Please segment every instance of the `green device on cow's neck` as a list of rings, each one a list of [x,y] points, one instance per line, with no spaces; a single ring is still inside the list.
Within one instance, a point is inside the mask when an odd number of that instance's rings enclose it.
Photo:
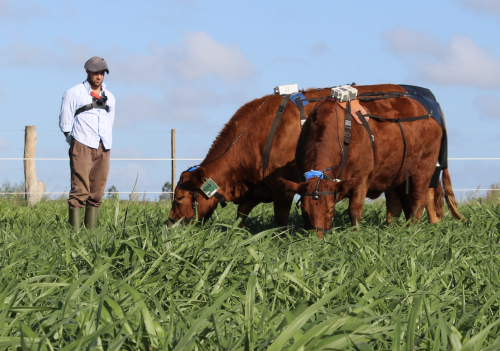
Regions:
[[[201,187],[200,188],[207,197],[210,198],[220,189],[216,183],[210,178],[206,179],[205,180],[205,181]]]

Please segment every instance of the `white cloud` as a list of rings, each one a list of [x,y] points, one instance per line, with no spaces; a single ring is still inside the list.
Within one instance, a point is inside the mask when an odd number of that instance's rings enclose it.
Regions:
[[[4,65],[22,67],[31,66],[54,69],[83,68],[84,63],[90,56],[97,56],[104,57],[108,63],[111,74],[119,80],[133,85],[142,83],[156,85],[164,85],[173,81],[180,82],[198,81],[209,77],[216,77],[225,82],[234,84],[244,80],[251,79],[256,73],[255,67],[243,54],[237,44],[221,44],[204,32],[185,33],[180,44],[163,47],[152,45],[149,52],[145,54],[137,54],[125,57],[116,48],[104,53],[98,53],[85,44],[75,44],[67,40],[59,40],[49,47],[38,45],[31,45],[20,43],[13,44],[0,52]]]
[[[436,39],[427,33],[417,32],[401,26],[381,35],[390,51],[397,55],[410,56],[409,66],[414,72],[415,78],[441,85],[452,85],[473,86],[483,88],[500,89],[500,58],[491,50],[478,46],[471,37],[455,36],[448,42]]]
[[[11,14],[12,16],[13,8],[11,4],[11,3],[5,0],[0,0],[0,17],[4,18],[8,18]]]
[[[330,49],[328,45],[324,42],[320,42],[315,44],[314,43],[311,47],[310,52],[312,55],[323,55],[328,54],[330,53]]]
[[[54,70],[77,70],[82,73],[85,61],[92,56],[100,56],[106,58],[110,71],[110,77],[105,79],[113,93],[112,85],[128,85],[141,92],[118,96],[119,103],[117,107],[117,125],[123,127],[137,122],[139,118],[159,121],[165,123],[174,121],[203,121],[201,110],[206,107],[221,106],[225,103],[243,102],[247,100],[248,84],[256,74],[256,68],[243,54],[237,44],[225,44],[218,42],[204,32],[185,33],[180,43],[163,47],[152,45],[146,53],[125,56],[118,48],[109,47],[107,52],[97,52],[85,44],[75,44],[67,40],[59,40],[50,46],[32,45],[17,43],[0,51],[0,62],[10,67],[33,67]],[[153,98],[144,91],[154,90],[162,98]]]
[[[139,82],[158,83],[164,80],[173,78],[183,81],[198,80],[211,76],[215,76],[226,82],[235,83],[243,79],[248,79],[254,76],[256,71],[252,63],[246,59],[236,44],[224,44],[217,42],[206,33],[198,31],[198,32],[184,34],[182,43],[165,47],[152,46],[150,54],[139,54],[117,62],[117,74],[119,78],[129,82]]]
[[[208,89],[199,88],[195,88],[188,86],[181,86],[169,91],[160,98],[154,98],[144,92],[133,94],[127,94],[120,97],[120,103],[117,109],[117,116],[115,120],[115,125],[120,128],[127,128],[140,123],[144,119],[157,121],[166,124],[179,126],[183,125],[190,128],[197,127],[201,127],[200,123],[206,123],[206,116],[203,110],[207,108],[220,106],[226,103],[248,101],[248,97],[243,93],[236,92],[222,95]],[[192,124],[196,121],[196,125]]]
[[[446,54],[446,48],[444,47],[445,43],[439,41],[434,38],[428,33],[414,31],[406,27],[398,27],[390,31],[383,33],[382,36],[391,51],[395,54],[421,54],[433,56],[442,56]]]
[[[466,7],[476,11],[500,16],[500,1],[496,0],[460,0],[461,3]]]
[[[27,67],[32,66],[40,68],[61,69],[73,69],[77,67],[83,71],[83,66],[87,59],[96,55],[92,49],[85,45],[81,44],[74,44],[67,40],[60,40],[53,43],[49,48],[41,45],[31,45],[23,43],[18,43],[12,44],[4,50],[0,51],[3,63],[12,67]]]
[[[48,14],[48,9],[36,2],[31,1],[17,2],[5,0],[0,0],[0,18],[8,20],[20,21],[18,20],[24,21],[35,17],[39,17],[44,16]]]
[[[500,118],[500,100],[497,96],[491,95],[484,95],[486,96],[481,96],[475,99],[474,104],[476,108],[481,112],[481,116],[493,118]]]

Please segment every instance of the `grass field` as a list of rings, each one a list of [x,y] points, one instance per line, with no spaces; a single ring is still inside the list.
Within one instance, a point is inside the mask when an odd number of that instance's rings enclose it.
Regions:
[[[43,201],[31,209],[12,199],[2,199],[0,205],[0,350],[341,350],[500,350],[500,274],[500,206],[477,202],[459,207],[468,220],[465,224],[449,217],[436,226],[424,222],[407,228],[402,220],[388,226],[384,224],[385,210],[382,201],[366,205],[361,228],[354,232],[348,223],[344,204],[338,208],[335,231],[322,240],[303,231],[298,210],[294,208],[290,228],[274,228],[272,218],[272,206],[264,205],[254,210],[244,230],[236,227],[234,206],[218,211],[211,222],[201,226],[162,227],[169,210],[165,203],[138,203],[109,200],[101,207],[99,227],[94,234],[84,230],[75,234],[67,225],[67,208],[64,201]]]

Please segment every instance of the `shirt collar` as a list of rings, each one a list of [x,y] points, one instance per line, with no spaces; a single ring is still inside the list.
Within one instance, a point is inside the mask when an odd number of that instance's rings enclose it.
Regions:
[[[89,82],[88,84],[88,80],[85,80],[83,83],[84,86],[90,95],[91,88]],[[104,82],[101,85],[101,91],[105,91],[106,86]]]

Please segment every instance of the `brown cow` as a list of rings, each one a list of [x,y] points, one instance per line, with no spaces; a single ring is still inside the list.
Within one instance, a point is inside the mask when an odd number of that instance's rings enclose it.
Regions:
[[[444,169],[442,176],[442,183],[439,181],[437,188],[428,188],[426,209],[429,217],[430,224],[438,223],[445,216],[444,209],[444,200],[445,200],[453,217],[466,222],[466,219],[462,217],[458,210],[456,199],[452,189],[451,180],[448,169]],[[395,190],[392,189],[385,192],[387,212],[387,222],[390,223],[394,217],[400,217],[403,209],[399,198]],[[409,219],[409,215],[408,213],[407,219]]]
[[[271,149],[269,162],[264,179],[262,175],[262,157],[264,146],[279,105],[284,97],[274,95],[268,95],[243,105],[228,122],[214,142],[203,162],[201,167],[191,172],[184,171],[180,177],[179,184],[175,190],[174,199],[169,217],[171,222],[180,220],[189,221],[196,219],[208,219],[219,203],[216,198],[207,198],[198,190],[206,178],[212,178],[220,188],[219,193],[227,200],[238,204],[238,217],[242,218],[241,226],[250,212],[257,204],[273,202],[276,222],[279,226],[286,226],[294,195],[286,192],[278,185],[278,178],[282,177],[289,180],[299,182],[302,178],[295,161],[295,151],[301,130],[299,112],[293,103],[289,101],[279,124]],[[318,98],[330,96],[330,88],[302,92],[308,98]],[[394,85],[382,85],[380,86],[369,86],[366,91],[394,90]],[[311,102],[304,107],[307,116],[318,102]],[[401,206],[397,200],[393,205],[391,213],[397,215]],[[196,197],[196,206],[193,206],[193,201]]]
[[[428,187],[438,159],[442,134],[441,126],[434,119],[430,118],[406,123],[402,122],[408,146],[406,161],[403,157],[404,151],[403,137],[398,124],[372,120],[368,121],[375,139],[375,147],[373,151],[368,134],[362,125],[353,122],[351,133],[351,145],[348,153],[346,166],[340,182],[315,177],[299,183],[283,179],[279,180],[286,191],[302,195],[302,212],[307,225],[315,229],[321,238],[323,231],[330,230],[335,206],[335,193],[350,199],[349,208],[349,215],[353,226],[359,223],[362,213],[365,197],[378,198],[382,193],[393,189],[401,201],[406,217],[419,219],[427,203]],[[296,156],[298,165],[303,173],[309,170],[325,170],[332,167],[326,174],[332,179],[337,179],[338,169],[334,167],[341,164],[342,148],[340,140],[344,139],[344,120],[345,112],[336,101],[329,99],[318,103],[306,122],[298,143]],[[370,114],[392,119],[426,115],[427,111],[416,101],[407,97],[401,97],[367,102],[361,104]],[[406,172],[406,162],[409,164],[410,194],[405,194]],[[310,196],[315,190],[325,194],[314,198]],[[376,90],[371,87],[371,91],[385,91]],[[396,89],[392,86],[389,92]]]

